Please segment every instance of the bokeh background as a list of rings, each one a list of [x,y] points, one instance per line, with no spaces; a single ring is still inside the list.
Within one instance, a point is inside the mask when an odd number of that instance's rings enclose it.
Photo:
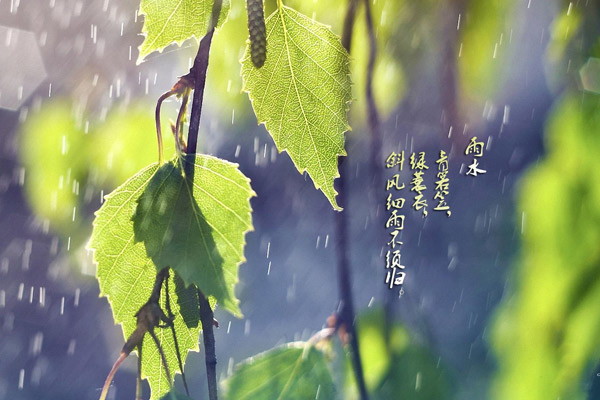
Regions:
[[[600,239],[600,57],[600,2],[541,0],[378,0],[372,4],[379,48],[374,87],[384,129],[382,164],[390,151],[425,151],[429,167],[426,195],[433,206],[435,161],[441,149],[450,154],[450,217],[430,211],[427,219],[407,208],[402,253],[407,275],[402,299],[386,288],[383,250],[387,236],[381,220],[387,194],[381,181],[379,190],[371,191],[370,134],[365,115],[364,86],[368,47],[363,10],[359,12],[353,38],[353,96],[345,166],[348,194],[345,200],[354,298],[360,321],[359,336],[369,386],[377,399],[600,399]],[[91,232],[91,222],[103,196],[157,157],[153,116],[155,100],[189,69],[198,45],[194,40],[152,55],[136,66],[142,23],[138,0],[0,0],[0,399],[97,399],[104,379],[124,343],[120,327],[114,325],[107,300],[99,298],[94,266],[85,247]],[[308,177],[298,174],[287,154],[279,154],[263,126],[258,126],[246,94],[241,93],[240,63],[247,35],[244,2],[233,0],[229,19],[213,42],[198,151],[238,162],[258,195],[252,202],[255,231],[249,234],[237,292],[245,318],[239,320],[217,309],[220,327],[216,332],[219,377],[226,378],[236,362],[283,343],[307,338],[320,329],[337,306],[335,213]],[[345,2],[287,0],[287,4],[341,32]],[[115,399],[132,399],[135,391],[135,360],[133,356],[117,374],[110,396]],[[185,369],[193,398],[205,398],[204,354],[190,355]],[[487,144],[479,165],[488,172],[475,178],[464,175],[471,160],[463,151],[473,135]],[[163,107],[163,132],[168,132],[168,118],[175,120],[178,104],[174,100]],[[384,324],[385,304],[393,324]],[[351,387],[340,398],[355,398]],[[267,0],[267,14],[274,9],[274,1]],[[405,169],[402,179],[408,184],[411,175]],[[174,152],[172,140],[167,146],[167,155]]]

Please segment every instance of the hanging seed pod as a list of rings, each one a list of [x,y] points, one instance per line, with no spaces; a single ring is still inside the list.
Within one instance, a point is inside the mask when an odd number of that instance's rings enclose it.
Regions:
[[[266,30],[264,17],[263,0],[247,0],[248,28],[249,32],[251,60],[256,68],[260,68],[263,66],[266,59]]]

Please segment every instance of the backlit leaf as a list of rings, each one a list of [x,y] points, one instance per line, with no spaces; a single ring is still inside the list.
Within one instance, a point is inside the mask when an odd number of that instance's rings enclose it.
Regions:
[[[137,204],[137,200],[156,171],[156,165],[151,165],[134,176],[109,195],[96,216],[90,247],[95,250],[94,259],[97,264],[97,276],[99,283],[101,296],[107,297],[112,309],[115,322],[122,325],[125,338],[129,337],[136,327],[136,312],[147,302],[153,287],[157,271],[151,260],[147,257],[144,245],[134,241],[133,223],[131,219]],[[181,279],[171,274],[169,281],[169,294],[172,310],[175,315],[174,323],[183,362],[189,350],[198,351],[198,341],[200,326],[196,290],[192,287],[186,289]],[[165,374],[160,355],[150,335],[145,335],[142,351],[142,376],[148,378],[152,393],[151,399],[157,399],[169,390],[169,383]],[[172,333],[170,329],[156,329],[155,331],[164,351],[172,377],[178,369],[178,365]],[[165,298],[163,294],[160,303],[164,310]]]
[[[324,353],[305,343],[292,343],[268,351],[251,358],[237,365],[233,375],[225,381],[225,399],[232,400],[271,400],[280,399],[293,400],[320,399],[327,400],[335,398],[335,391],[332,377],[327,365]]]
[[[236,315],[241,315],[234,292],[234,287],[238,280],[237,266],[245,260],[243,253],[245,243],[244,234],[252,229],[250,198],[255,195],[249,184],[249,180],[237,169],[237,165],[210,156],[196,155],[174,160],[160,167],[149,182],[140,198],[134,219],[135,240],[144,242],[147,253],[159,269],[169,266],[178,272],[186,284],[195,283],[205,295],[214,296],[224,308]],[[189,181],[186,174],[193,174]]]
[[[249,46],[242,63],[243,90],[248,92],[259,123],[264,123],[280,152],[287,151],[300,172],[308,171],[317,189],[321,189],[336,210],[340,210],[335,198],[337,193],[332,183],[338,176],[338,156],[346,155],[344,147],[344,132],[350,129],[346,115],[351,97],[351,84],[349,74],[349,57],[337,36],[333,34],[327,26],[320,24],[288,7],[282,6],[266,20],[267,36],[267,59],[263,67],[258,69],[252,64]]]
[[[148,166],[107,196],[102,208],[97,212],[90,246],[94,253],[101,295],[107,297],[113,311],[115,322],[123,325],[124,336],[128,337],[136,326],[136,313],[149,298],[158,269],[169,266],[179,273],[170,275],[169,294],[180,351],[184,361],[189,350],[197,351],[200,327],[196,286],[188,283],[196,283],[206,296],[213,296],[233,313],[240,314],[232,289],[237,281],[237,266],[243,259],[244,233],[251,228],[249,199],[253,194],[247,178],[239,172],[236,165],[210,156],[195,155],[195,159],[188,158],[169,162],[160,168],[155,164]],[[142,375],[149,379],[153,399],[158,399],[170,389],[160,356],[150,336],[145,336],[142,354]],[[164,204],[161,189],[154,186],[159,179],[171,189],[184,182],[182,175],[185,165],[193,171],[193,199],[188,197],[187,184],[179,187],[181,196],[175,201]],[[171,329],[155,329],[162,346],[172,375],[179,369]],[[213,243],[208,254],[221,260],[220,264],[208,264],[204,246],[209,243]],[[167,228],[176,242],[163,242]],[[170,222],[164,219],[167,210],[178,217]],[[160,304],[166,311],[164,289]],[[164,205],[164,212],[158,216],[147,213],[158,213]],[[183,239],[179,236],[182,231],[190,237]],[[168,260],[168,265],[155,264],[163,260]],[[197,230],[200,217],[203,230]],[[137,231],[133,220],[134,214],[138,225]],[[152,221],[151,225],[145,228],[145,221]],[[235,218],[236,212],[244,221]]]
[[[180,45],[186,40],[194,37],[200,40],[206,33],[211,19],[213,0],[141,0],[140,7],[140,14],[145,15],[144,25],[142,31],[146,36],[139,49],[138,65],[149,54],[155,51],[161,51],[172,43]],[[229,0],[224,0],[222,6],[218,24],[220,26],[226,20],[230,5]]]

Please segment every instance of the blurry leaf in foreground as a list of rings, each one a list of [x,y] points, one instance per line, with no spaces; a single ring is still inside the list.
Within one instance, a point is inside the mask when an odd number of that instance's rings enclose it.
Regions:
[[[382,309],[375,309],[359,316],[357,329],[359,337],[360,351],[363,365],[365,380],[372,399],[377,400],[400,399],[423,400],[438,400],[451,398],[451,394],[444,366],[439,363],[426,348],[412,341],[409,334],[403,326],[397,323],[390,327],[389,338],[389,344],[386,343],[384,314]],[[359,398],[350,361],[348,356],[345,373],[346,383],[344,400],[351,400]]]
[[[51,102],[43,107],[39,113],[31,115],[21,129],[20,136],[20,157],[24,168],[23,175],[25,190],[29,203],[38,216],[49,220],[53,229],[58,230],[65,238],[73,228],[75,219],[79,216],[77,208],[79,192],[84,188],[83,181],[87,174],[87,138],[76,122],[73,113],[72,107],[66,102]]]
[[[158,160],[158,152],[154,114],[154,104],[139,101],[138,103],[130,103],[125,107],[116,107],[109,113],[105,122],[94,126],[92,134],[86,139],[90,141],[91,150],[88,159],[90,166],[94,166],[94,172],[97,177],[97,184],[115,187],[123,183],[130,177],[148,165]],[[164,153],[167,159],[175,154],[174,140],[167,118],[163,117],[162,126],[164,149]]]
[[[402,353],[393,355],[389,368],[375,392],[373,400],[405,399],[418,400],[439,400],[452,398],[452,394],[449,390],[449,384],[443,369],[438,366],[437,361],[433,358],[428,350],[420,346],[411,345],[405,349]]]
[[[600,246],[600,175],[600,100],[598,96],[575,93],[562,99],[553,110],[547,128],[548,153],[544,160],[535,166],[525,177],[521,185],[518,219],[524,218],[522,254],[514,272],[513,296],[507,295],[494,324],[492,342],[498,360],[499,370],[492,393],[494,399],[511,399],[544,400],[552,398],[585,399],[583,380],[591,375],[593,366],[600,356]]]
[[[476,1],[471,1],[466,13],[460,22],[460,55],[458,59],[460,79],[459,81],[464,95],[467,100],[473,100],[481,103],[495,96],[497,91],[502,85],[504,79],[501,72],[511,56],[509,52],[513,29],[511,16],[518,2],[514,0],[493,0],[484,2]]]
[[[88,239],[89,227],[86,222],[90,215],[89,204],[93,202],[92,208],[97,208],[100,190],[114,188],[147,165],[157,160],[157,150],[153,106],[145,103],[130,103],[126,110],[116,107],[108,113],[106,122],[94,122],[84,125],[75,118],[73,108],[68,101],[54,100],[45,103],[39,113],[32,113],[21,129],[19,149],[24,169],[24,184],[27,200],[38,217],[48,219],[52,229],[58,232],[64,239],[71,238],[71,248]],[[166,134],[164,138],[166,155],[172,155],[175,151],[172,135]],[[167,125],[163,124],[163,132],[169,132]]]
[[[584,90],[592,92],[596,94],[600,94],[600,58],[589,58],[585,65],[580,69],[579,73],[581,82]]]
[[[237,365],[234,372],[224,383],[224,398],[230,400],[272,400],[276,399],[297,400],[318,399],[329,400],[335,398],[334,384],[323,353],[312,346],[305,343],[292,343],[265,352],[255,356]]]

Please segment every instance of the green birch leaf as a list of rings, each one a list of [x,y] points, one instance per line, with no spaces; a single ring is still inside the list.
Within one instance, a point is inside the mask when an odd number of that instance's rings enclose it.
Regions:
[[[99,282],[101,296],[107,297],[113,313],[115,323],[122,324],[124,338],[129,337],[136,327],[136,313],[147,301],[152,290],[157,271],[151,260],[147,257],[144,245],[134,241],[133,223],[131,218],[135,211],[137,200],[149,183],[157,168],[155,164],[144,169],[106,197],[106,201],[96,214],[91,241],[89,247],[94,251],[94,259],[97,264],[97,278]],[[198,339],[201,326],[199,321],[198,302],[195,287],[186,288],[182,280],[174,274],[170,274],[169,283],[169,294],[172,311],[175,315],[174,324],[183,363],[189,351],[198,351]],[[161,358],[150,335],[146,335],[142,347],[142,376],[148,379],[152,391],[151,399],[157,399],[170,390],[170,385],[165,374]],[[156,329],[155,332],[164,351],[171,374],[179,370],[173,337],[171,329]],[[165,309],[164,289],[160,304]]]
[[[196,284],[206,296],[212,296],[226,309],[235,315],[241,316],[233,286],[238,282],[238,265],[244,260],[245,233],[252,229],[250,198],[255,195],[249,184],[249,179],[238,170],[237,165],[209,156],[195,155],[177,159],[165,164],[158,169],[139,199],[133,222],[135,241],[143,241],[148,255],[159,269],[169,266],[178,272],[186,284]],[[185,178],[191,174],[190,179]]]
[[[323,353],[312,346],[305,343],[292,343],[262,353],[237,365],[233,374],[224,382],[225,400],[270,400],[279,399],[292,400],[321,399],[326,400],[335,398],[335,387]]]
[[[179,273],[171,275],[169,282],[169,295],[179,347],[184,362],[189,350],[198,351],[198,340],[200,329],[196,286],[190,284],[190,278],[208,295],[212,295],[223,303],[224,307],[233,312],[239,314],[236,300],[233,294],[233,287],[237,281],[237,264],[243,260],[244,232],[252,228],[251,221],[249,199],[254,194],[250,188],[247,178],[240,173],[236,165],[210,156],[196,155],[195,162],[185,159],[180,162],[172,161],[159,168],[157,164],[148,166],[107,196],[104,204],[96,214],[90,246],[94,253],[101,296],[107,297],[112,309],[115,322],[123,326],[124,337],[128,337],[136,327],[136,313],[149,298],[157,271],[155,263],[148,255],[146,243],[136,240],[133,216],[143,219],[137,221],[143,225],[145,218],[140,213],[139,204],[155,204],[141,201],[141,197],[153,193],[155,181],[165,177],[165,171],[174,171],[173,176],[181,176],[180,166],[187,166],[194,171],[194,203],[205,218],[204,225],[213,228],[215,232],[205,230],[200,233],[188,228],[201,214],[196,214],[181,227],[193,237],[185,241],[186,245],[200,247],[206,241],[212,241],[215,247],[212,256],[219,257],[223,261],[220,272],[215,269],[219,266],[206,264],[196,249],[190,248],[177,255],[166,244],[164,254],[173,254],[171,266]],[[153,400],[158,399],[170,390],[170,384],[167,379],[160,356],[150,336],[145,335],[142,354],[142,375],[149,380]],[[155,329],[161,343],[172,376],[179,369],[171,329]],[[173,212],[181,212],[182,201],[163,205]],[[240,213],[244,219],[243,228],[240,220],[235,220],[231,213]],[[154,228],[158,237],[163,226],[157,224]],[[167,187],[182,179],[168,179]],[[160,305],[166,310],[164,290]],[[202,276],[207,282],[194,281]],[[156,242],[150,241],[151,250]],[[221,282],[217,281],[219,273]],[[150,228],[145,233],[150,234]]]
[[[211,20],[213,0],[141,0],[139,13],[145,16],[142,32],[146,36],[139,48],[138,64],[142,62],[147,55],[155,51],[161,51],[172,43],[180,45],[186,40],[193,37],[200,39],[206,34]],[[221,26],[225,21],[230,8],[230,0],[223,0],[221,11],[217,25]]]
[[[346,155],[344,148],[344,132],[350,129],[346,115],[351,97],[351,83],[349,73],[349,57],[339,40],[327,26],[320,24],[288,7],[281,6],[266,20],[267,38],[267,59],[262,68],[258,69],[252,64],[249,45],[242,63],[243,90],[248,93],[259,123],[263,123],[272,136],[279,151],[287,151],[300,172],[308,171],[317,189],[321,189],[336,210],[341,210],[335,199],[337,193],[332,182],[338,177],[338,156]]]

